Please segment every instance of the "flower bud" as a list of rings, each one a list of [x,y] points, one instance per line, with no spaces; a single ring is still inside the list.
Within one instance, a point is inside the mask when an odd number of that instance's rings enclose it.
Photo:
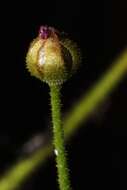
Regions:
[[[70,77],[77,69],[79,65],[81,59],[80,54],[80,52],[75,44],[70,40],[66,38],[61,38],[59,33],[58,32],[58,31],[51,27],[43,26],[40,27],[38,38],[34,39],[29,48],[26,58],[27,68],[30,73],[34,76],[50,85],[60,85]]]

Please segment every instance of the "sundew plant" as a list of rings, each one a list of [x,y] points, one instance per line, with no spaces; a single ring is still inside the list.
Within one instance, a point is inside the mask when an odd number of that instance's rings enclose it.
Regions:
[[[61,112],[61,103],[60,90],[63,84],[77,69],[80,59],[79,51],[75,44],[70,40],[64,38],[60,39],[59,34],[54,28],[45,26],[40,27],[39,35],[32,43],[28,52],[26,60],[27,64],[27,67],[31,74],[48,84],[50,88],[51,106],[52,113],[53,133],[53,138],[54,150],[56,157],[56,164],[58,171],[58,178],[59,188],[62,190],[70,190],[71,186],[69,178],[69,170],[68,170],[65,146],[65,140],[63,127],[62,123]]]
[[[67,116],[63,121],[62,114],[62,100],[61,91],[63,83],[66,84],[70,77],[80,70],[83,63],[81,57],[81,51],[77,44],[68,38],[61,34],[58,30],[53,27],[45,26],[41,26],[37,37],[31,43],[26,56],[26,67],[30,74],[35,77],[39,79],[41,83],[45,82],[49,87],[49,92],[50,102],[52,122],[51,126],[52,128],[52,141],[41,148],[29,156],[24,159],[20,160],[7,170],[0,180],[0,190],[14,190],[21,187],[22,185],[35,170],[41,165],[45,163],[51,155],[55,156],[57,171],[56,179],[58,186],[59,190],[71,190],[76,188],[72,187],[71,178],[69,170],[68,157],[69,152],[67,152],[65,145],[71,137],[72,135],[76,134],[77,130],[81,127],[81,122],[85,123],[90,115],[93,111],[97,107],[109,96],[118,85],[123,78],[127,75],[127,49],[125,48],[120,54],[113,62],[111,65],[94,85],[91,89],[84,93],[82,97],[69,111]]]

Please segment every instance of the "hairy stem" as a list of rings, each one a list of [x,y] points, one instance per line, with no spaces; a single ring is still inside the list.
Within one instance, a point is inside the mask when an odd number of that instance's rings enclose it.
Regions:
[[[69,173],[67,163],[66,153],[65,149],[64,136],[64,132],[61,117],[61,102],[60,91],[60,87],[58,86],[51,86],[50,89],[51,102],[52,114],[53,130],[54,140],[53,138],[54,147],[54,151],[56,155],[56,163],[58,175],[58,181],[60,190],[70,190],[71,188],[69,177]]]

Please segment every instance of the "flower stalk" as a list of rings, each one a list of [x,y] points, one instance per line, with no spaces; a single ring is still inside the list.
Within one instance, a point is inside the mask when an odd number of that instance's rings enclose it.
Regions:
[[[58,175],[58,181],[60,190],[71,190],[71,188],[67,163],[66,151],[65,149],[64,136],[63,127],[61,117],[61,103],[60,90],[63,83],[72,76],[73,72],[74,74],[78,68],[80,61],[80,52],[75,43],[74,43],[69,39],[60,36],[60,33],[52,27],[42,26],[40,28],[38,37],[32,42],[29,48],[26,58],[27,68],[31,75],[35,77],[48,84],[50,88],[51,104],[52,115],[53,131],[53,136],[54,151],[56,155],[56,163]]]
[[[55,85],[50,87],[51,106],[52,111],[52,115],[53,131],[54,140],[53,138],[54,147],[54,151],[56,156],[56,163],[58,175],[58,181],[60,190],[71,190],[71,186],[69,178],[69,173],[67,164],[67,160],[65,147],[64,136],[64,132],[61,117],[61,100],[60,87],[59,85]]]

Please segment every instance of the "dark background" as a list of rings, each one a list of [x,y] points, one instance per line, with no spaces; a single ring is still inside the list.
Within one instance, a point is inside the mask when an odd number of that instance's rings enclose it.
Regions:
[[[39,25],[49,25],[53,26],[59,30],[67,32],[72,39],[77,42],[82,52],[83,59],[81,70],[64,85],[62,90],[63,102],[63,113],[65,114],[72,106],[103,74],[117,55],[123,50],[127,43],[127,20],[126,5],[125,1],[83,1],[46,1],[42,0],[41,2],[37,1],[31,2],[9,2],[1,6],[1,61],[1,109],[0,142],[0,175],[9,168],[14,161],[18,159],[22,145],[34,134],[45,131],[49,125],[50,119],[49,90],[47,85],[42,83],[36,79],[31,77],[25,68],[25,58],[29,44],[38,34]],[[69,164],[71,172],[72,183],[75,190],[89,190],[94,188],[109,189],[118,189],[122,190],[126,189],[126,183],[127,157],[126,153],[127,133],[127,76],[110,95],[107,99],[105,104],[92,115],[87,122],[69,142],[67,148],[68,148]],[[57,190],[56,175],[56,170],[54,164],[54,158],[51,158],[45,166],[40,167],[28,181],[22,186],[21,190]]]

